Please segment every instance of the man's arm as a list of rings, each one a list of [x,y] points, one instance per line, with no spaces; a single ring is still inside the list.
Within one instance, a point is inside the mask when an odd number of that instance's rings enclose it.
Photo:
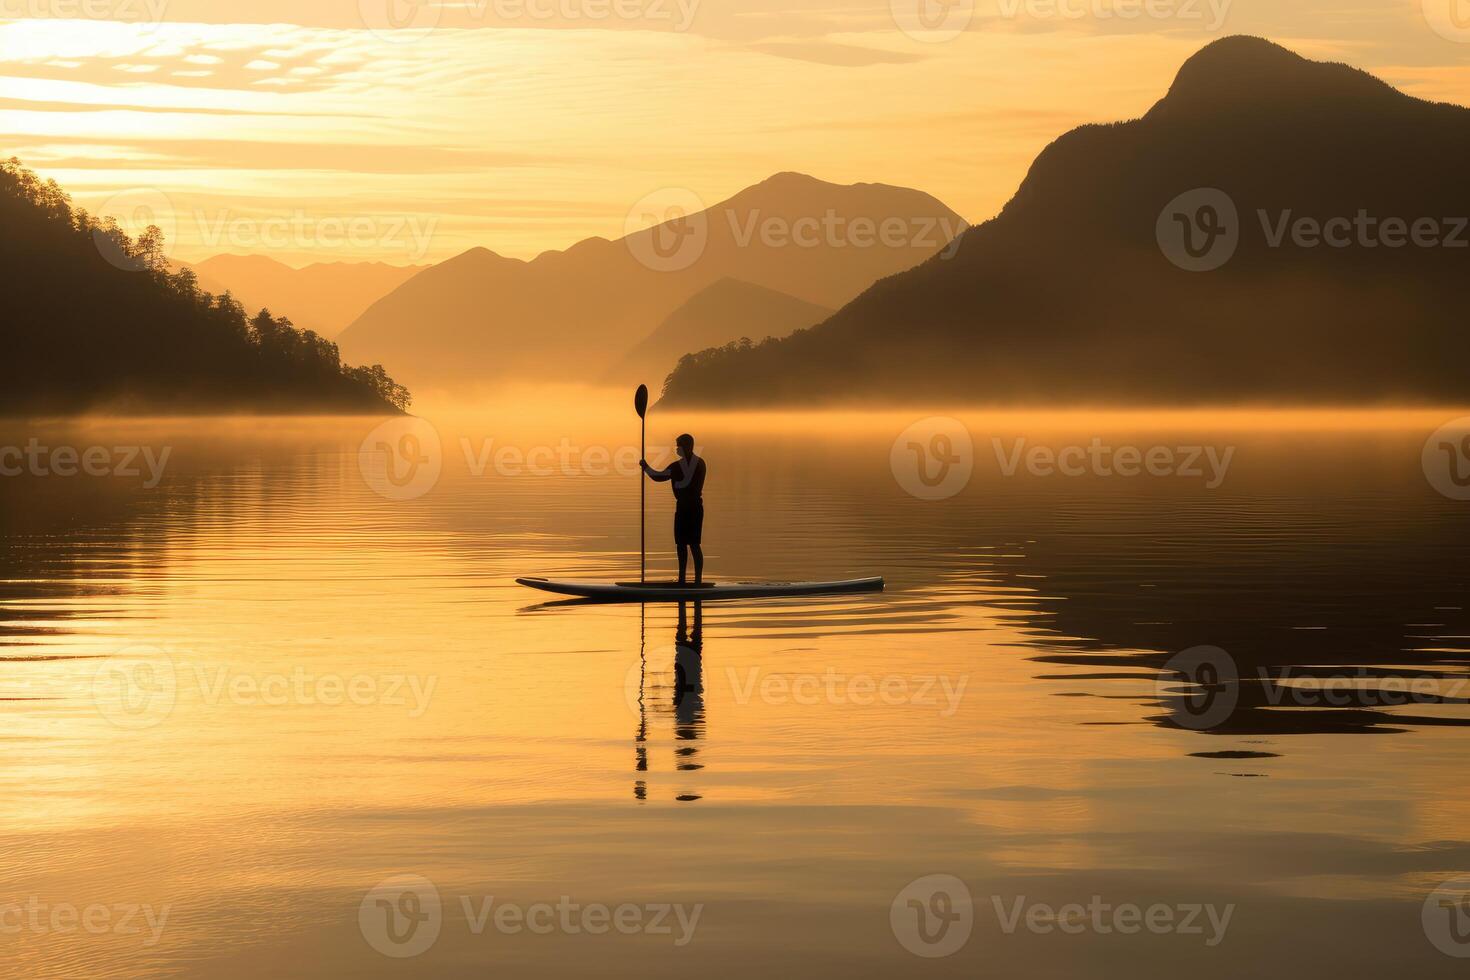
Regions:
[[[667,482],[673,478],[673,465],[662,470],[655,470],[650,466],[646,460],[640,460],[640,466],[650,479],[656,482]]]

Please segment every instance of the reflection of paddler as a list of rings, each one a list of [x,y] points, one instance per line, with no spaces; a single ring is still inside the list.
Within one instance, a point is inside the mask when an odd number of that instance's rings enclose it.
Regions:
[[[640,667],[639,708],[639,725],[635,738],[635,771],[640,774],[649,772],[649,734],[648,713],[651,709],[655,714],[669,711],[673,718],[675,769],[679,771],[701,770],[704,765],[693,760],[699,750],[697,742],[703,737],[705,722],[702,657],[702,604],[696,600],[691,631],[687,602],[680,602],[674,645],[672,702],[660,701],[654,692],[669,689],[659,684],[648,685],[647,661],[643,659]],[[639,802],[647,799],[647,781],[640,777],[634,783],[634,796]],[[697,793],[680,793],[675,798],[680,801],[693,801],[702,798]],[[640,659],[644,658],[644,649],[640,645]]]
[[[676,769],[680,771],[702,770],[703,765],[695,760],[699,750],[696,744],[703,734],[705,722],[702,675],[702,604],[695,600],[693,630],[689,629],[686,603],[680,601],[678,623],[675,641],[675,687],[673,701],[675,719]],[[701,798],[697,793],[682,793],[675,798],[681,801],[692,801]]]
[[[681,739],[694,739],[698,737],[697,727],[703,720],[702,651],[702,604],[696,600],[693,633],[688,630],[687,603],[679,603],[679,623],[675,643],[675,682],[674,703],[676,720],[679,726],[675,734]]]

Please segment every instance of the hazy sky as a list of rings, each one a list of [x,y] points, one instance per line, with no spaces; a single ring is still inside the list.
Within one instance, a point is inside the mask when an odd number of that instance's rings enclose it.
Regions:
[[[1076,124],[1138,116],[1163,94],[1181,61],[1210,40],[1238,32],[1265,35],[1309,56],[1351,62],[1418,96],[1470,104],[1470,0],[846,0],[209,0],[0,0],[0,44],[0,125],[6,153],[57,179],[88,209],[157,219],[186,260],[221,252],[265,252],[297,265],[314,259],[375,258],[398,263],[441,260],[476,244],[522,258],[593,235],[618,236],[638,199],[665,187],[687,188],[709,205],[776,172],[794,169],[836,182],[875,181],[924,188],[975,222],[1004,204],[1043,145]]]

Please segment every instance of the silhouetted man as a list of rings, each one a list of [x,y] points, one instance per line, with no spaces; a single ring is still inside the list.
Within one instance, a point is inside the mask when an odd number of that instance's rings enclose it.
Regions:
[[[702,542],[703,505],[702,492],[706,476],[706,462],[694,454],[694,437],[687,433],[679,436],[676,442],[679,458],[664,470],[654,470],[646,460],[640,460],[640,465],[650,478],[657,482],[671,482],[676,502],[674,525],[674,538],[678,550],[679,584],[685,584],[688,556],[692,550],[695,567],[695,584],[701,584],[703,563]]]

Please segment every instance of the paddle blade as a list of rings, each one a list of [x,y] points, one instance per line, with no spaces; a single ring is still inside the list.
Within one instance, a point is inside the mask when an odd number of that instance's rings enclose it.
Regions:
[[[635,394],[634,403],[636,412],[640,418],[645,417],[648,405],[649,392],[646,385],[640,385]]]

